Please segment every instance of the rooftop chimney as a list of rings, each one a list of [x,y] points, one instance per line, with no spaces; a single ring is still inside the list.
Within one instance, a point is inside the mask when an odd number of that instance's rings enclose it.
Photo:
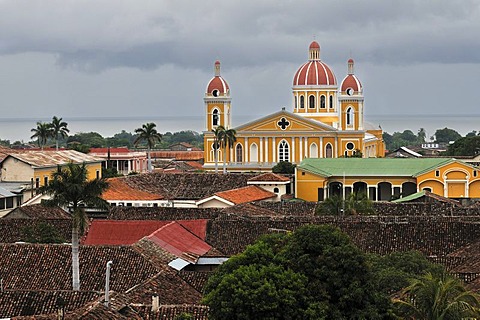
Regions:
[[[152,297],[152,312],[158,312],[159,310],[159,296],[156,294],[155,293]]]

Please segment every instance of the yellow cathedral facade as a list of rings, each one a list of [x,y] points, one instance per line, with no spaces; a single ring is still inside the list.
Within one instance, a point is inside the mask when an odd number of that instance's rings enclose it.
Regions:
[[[214,76],[207,85],[204,100],[205,105],[206,127],[204,134],[204,168],[211,171],[215,166],[215,140],[213,132],[218,126],[236,130],[236,141],[232,147],[224,152],[223,148],[217,149],[217,161],[219,166],[226,162],[228,171],[270,171],[279,161],[287,161],[298,165],[304,158],[341,158],[354,156],[368,158],[383,157],[385,150],[381,128],[374,128],[364,122],[364,102],[363,87],[354,72],[354,60],[348,60],[348,73],[339,85],[333,72],[320,58],[320,45],[314,40],[309,47],[308,61],[301,65],[296,72],[293,79],[292,93],[293,111],[288,111],[283,108],[279,111],[239,126],[233,127],[231,120],[231,99],[229,86],[220,73],[220,62],[216,61],[214,67]]]

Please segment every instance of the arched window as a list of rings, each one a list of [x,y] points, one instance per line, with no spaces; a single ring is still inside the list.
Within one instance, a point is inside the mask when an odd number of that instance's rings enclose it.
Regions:
[[[316,143],[312,143],[310,146],[310,152],[309,157],[312,158],[318,158],[318,147]]]
[[[309,98],[309,108],[313,108],[311,109],[315,108],[315,97],[314,95],[310,95]]]
[[[304,108],[305,103],[304,99],[305,100],[303,95],[301,96],[300,97],[300,108]]]
[[[212,125],[214,126],[218,126],[219,124],[219,113],[218,109],[214,109],[212,116]]]
[[[279,193],[279,188],[275,187],[273,191],[275,192],[273,193]]]
[[[243,148],[241,144],[237,144],[236,149],[236,162],[239,163],[243,162]]]
[[[289,145],[287,141],[283,140],[282,140],[279,145],[278,150],[278,157],[279,161],[290,161],[289,154]]]
[[[333,157],[332,146],[330,143],[328,143],[325,148],[325,157],[327,158],[331,158]]]
[[[324,95],[322,95],[320,99],[321,99],[320,102],[320,106],[321,108],[325,108],[326,106],[326,99]]]
[[[298,108],[297,96],[295,96],[294,99],[294,107],[295,109]]]
[[[252,143],[250,146],[250,162],[258,162],[258,148],[256,143]]]
[[[350,126],[354,124],[354,112],[352,107],[349,107],[346,112],[346,123],[349,127]]]
[[[329,100],[329,106],[330,108],[334,108],[333,99],[333,95],[330,95]]]

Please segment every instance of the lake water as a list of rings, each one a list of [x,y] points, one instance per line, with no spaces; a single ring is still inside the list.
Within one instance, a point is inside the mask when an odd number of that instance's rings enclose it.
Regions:
[[[156,123],[158,131],[162,133],[189,130],[200,132],[204,131],[205,121],[204,117],[198,116],[176,116],[174,117],[155,117],[151,118],[139,117],[118,117],[114,118],[110,117],[100,118],[70,118],[64,117],[72,134],[80,132],[97,132],[106,137],[110,137],[124,129],[128,132],[132,132],[146,122],[152,122]],[[480,131],[480,115],[386,115],[374,116],[366,115],[366,120],[372,124],[381,126],[383,130],[391,134],[396,131],[402,132],[406,129],[410,129],[416,134],[419,128],[424,128],[427,132],[427,138],[433,135],[437,129],[441,129],[447,127],[455,130],[464,135],[473,130]],[[10,119],[0,118],[0,139],[7,139],[13,142],[17,140],[30,141],[31,129],[35,127],[37,121],[47,122],[52,119]],[[234,126],[242,124],[262,117],[262,115],[233,115]]]

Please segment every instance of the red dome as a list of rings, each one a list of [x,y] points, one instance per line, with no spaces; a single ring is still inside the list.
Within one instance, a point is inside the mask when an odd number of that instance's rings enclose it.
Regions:
[[[216,60],[218,61],[215,61],[214,66],[215,75],[210,81],[207,86],[206,93],[208,94],[212,94],[213,96],[217,96],[227,94],[229,93],[229,87],[227,83],[220,75],[220,61]]]
[[[320,49],[320,46],[318,42],[316,41],[312,41],[312,43],[310,45],[309,49]]]
[[[344,92],[349,88],[353,89],[354,92],[357,93],[361,91],[362,91],[362,86],[360,82],[356,76],[352,74],[348,74],[342,82],[341,89],[342,92]]]
[[[221,94],[225,94],[229,91],[229,87],[226,81],[220,76],[215,76],[215,77],[211,79],[207,87],[207,91],[205,92],[212,94],[214,90],[219,90],[217,91]]]
[[[335,76],[331,69],[326,64],[319,60],[312,60],[314,61],[309,61],[301,66],[296,73],[294,77],[293,84],[294,86],[313,85],[335,85],[337,84]]]
[[[354,61],[351,57],[348,61],[348,63],[354,63]]]

